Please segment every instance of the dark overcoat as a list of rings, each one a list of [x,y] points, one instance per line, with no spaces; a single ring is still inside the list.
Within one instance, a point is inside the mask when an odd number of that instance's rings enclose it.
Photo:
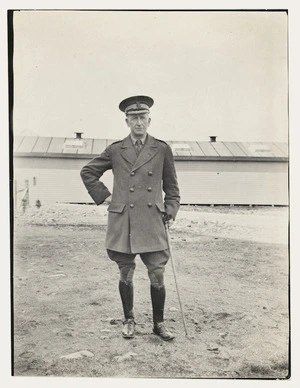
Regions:
[[[162,216],[165,212],[175,218],[180,206],[179,190],[172,151],[168,144],[147,134],[147,141],[138,157],[132,143],[130,135],[121,141],[116,142],[107,147],[104,152],[84,166],[81,171],[81,177],[90,195],[97,205],[101,204],[111,193],[108,189],[99,179],[107,169],[112,169],[114,177],[112,200],[108,208],[108,223],[106,237],[106,248],[115,251],[129,253],[140,253],[157,251],[167,249],[167,239]],[[165,194],[164,200],[162,190]]]

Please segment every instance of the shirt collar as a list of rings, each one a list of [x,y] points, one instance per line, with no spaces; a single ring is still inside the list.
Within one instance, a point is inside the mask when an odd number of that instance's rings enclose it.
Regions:
[[[147,132],[143,138],[140,138],[140,139],[142,143],[142,145],[144,145],[146,141],[147,137]],[[130,136],[133,144],[134,146],[135,144],[138,139],[134,138],[130,132]]]

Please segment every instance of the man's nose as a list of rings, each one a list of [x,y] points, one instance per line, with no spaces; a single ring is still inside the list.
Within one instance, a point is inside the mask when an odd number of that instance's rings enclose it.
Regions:
[[[139,116],[137,119],[137,124],[140,125],[142,124],[141,118]]]

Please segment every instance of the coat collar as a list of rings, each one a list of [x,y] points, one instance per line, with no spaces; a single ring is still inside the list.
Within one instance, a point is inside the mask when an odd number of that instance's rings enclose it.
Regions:
[[[152,159],[157,152],[157,141],[155,138],[148,134],[146,142],[141,152],[137,158],[136,153],[130,135],[123,139],[121,146],[121,155],[127,162],[131,164],[133,171],[139,168],[146,163],[151,159]]]

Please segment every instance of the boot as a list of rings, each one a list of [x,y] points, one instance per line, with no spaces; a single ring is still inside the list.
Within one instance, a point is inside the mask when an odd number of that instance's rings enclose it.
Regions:
[[[153,287],[151,284],[151,296],[153,312],[153,332],[164,340],[166,341],[171,340],[176,337],[166,328],[164,322],[164,307],[166,294],[165,287],[163,286],[159,288]]]
[[[174,339],[175,337],[175,335],[169,331],[164,322],[159,322],[161,323],[154,323],[153,330],[154,334],[155,334],[161,337],[164,341],[168,341]]]
[[[119,290],[122,302],[125,320],[123,322],[122,336],[125,338],[133,338],[134,336],[135,325],[133,307],[133,284],[131,283],[127,283],[120,281],[119,282]]]
[[[123,338],[133,338],[135,333],[135,322],[133,318],[129,318],[131,319],[125,319],[123,322],[122,334]]]

